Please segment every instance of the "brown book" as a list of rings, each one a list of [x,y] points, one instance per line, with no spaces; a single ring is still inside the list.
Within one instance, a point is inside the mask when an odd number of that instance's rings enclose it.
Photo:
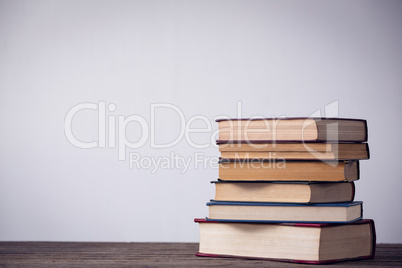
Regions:
[[[219,126],[219,137],[218,142],[225,141],[315,141],[356,142],[363,142],[367,141],[367,124],[366,120],[358,119],[332,118],[267,118],[265,119],[220,119],[216,120]]]
[[[219,179],[226,181],[324,181],[328,182],[343,181],[353,181],[359,179],[359,161],[331,161],[327,162],[317,161],[283,161],[279,162],[275,161],[229,161],[221,160],[219,167]]]
[[[249,202],[269,202],[292,203],[319,203],[342,202],[346,202],[353,201],[355,192],[355,187],[353,182],[318,183],[300,182],[295,183],[283,182],[235,182],[215,181],[215,201],[222,201]]]
[[[221,157],[225,159],[233,159],[237,160],[242,159],[277,159],[282,158],[288,160],[358,160],[369,159],[369,148],[367,143],[314,143],[288,142],[270,143],[268,142],[260,143],[223,142],[218,144]]]
[[[199,251],[196,255],[202,257],[228,257],[254,259],[263,259],[301,263],[322,264],[349,260],[362,259],[369,259],[374,258],[376,242],[376,234],[373,220],[362,220],[347,224],[302,224],[304,223],[290,224],[241,223],[210,221],[203,219],[195,219],[195,222],[199,223],[200,233]]]

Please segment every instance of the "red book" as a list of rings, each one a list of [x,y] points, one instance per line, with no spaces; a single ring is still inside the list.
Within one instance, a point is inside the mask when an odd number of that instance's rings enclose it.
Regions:
[[[300,263],[323,264],[351,260],[374,258],[376,237],[374,224],[373,220],[366,219],[346,224],[322,224],[300,223],[279,223],[275,224],[261,223],[248,223],[209,221],[205,219],[194,219],[200,225],[200,238],[199,251],[195,256],[210,257],[233,257],[251,259],[262,259]]]

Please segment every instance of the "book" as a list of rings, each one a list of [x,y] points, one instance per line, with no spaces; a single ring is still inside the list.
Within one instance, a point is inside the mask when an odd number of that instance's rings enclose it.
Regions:
[[[325,181],[329,182],[340,181],[353,181],[359,179],[359,161],[331,161],[327,162],[319,161],[275,161],[233,161],[221,160],[219,164],[219,179],[227,181]]]
[[[359,201],[339,203],[323,203],[311,204],[289,203],[250,202],[238,202],[212,201],[207,203],[209,210],[209,214],[208,219],[216,221],[241,221],[282,222],[289,222],[330,223],[347,223],[361,219],[362,215],[363,203]]]
[[[214,200],[219,201],[256,202],[268,202],[291,203],[319,203],[342,202],[349,202],[354,200],[355,186],[353,182],[338,182],[332,183],[322,182],[323,183],[312,182],[242,182],[214,181],[215,187],[215,196]]]
[[[221,158],[234,160],[249,159],[278,159],[282,158],[288,160],[360,160],[369,159],[369,148],[367,143],[320,143],[282,142],[258,142],[253,143],[235,142],[222,142],[218,143],[219,149],[221,153]]]
[[[376,242],[376,236],[374,222],[373,220],[367,219],[347,224],[281,224],[247,223],[220,222],[208,221],[204,219],[195,219],[195,222],[199,224],[200,232],[199,252],[195,255],[202,257],[232,257],[252,259],[264,259],[300,263],[317,264],[321,264],[360,259],[369,259],[374,258]]]
[[[263,140],[270,141],[309,141],[362,142],[367,141],[367,124],[366,120],[360,119],[330,118],[263,118],[261,119],[218,119],[219,135],[218,142],[225,141],[259,141]]]

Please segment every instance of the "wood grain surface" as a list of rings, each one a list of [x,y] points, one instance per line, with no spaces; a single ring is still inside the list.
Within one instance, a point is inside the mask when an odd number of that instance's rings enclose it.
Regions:
[[[280,262],[255,260],[249,260],[230,258],[213,258],[197,257],[194,255],[198,249],[198,243],[122,243],[74,242],[0,242],[0,267],[30,267],[34,268],[39,267],[311,267],[315,267],[318,265],[309,265]],[[351,261],[328,265],[331,267],[337,266],[350,267],[402,267],[402,244],[377,244],[376,256],[373,260]],[[324,267],[327,265],[322,265],[319,267]]]

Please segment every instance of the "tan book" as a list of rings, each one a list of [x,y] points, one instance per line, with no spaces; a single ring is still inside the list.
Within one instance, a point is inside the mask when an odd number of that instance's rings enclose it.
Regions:
[[[314,181],[324,181],[328,182],[343,181],[353,181],[359,179],[359,161],[332,161],[328,162],[316,161],[284,161],[280,162],[274,161],[226,161],[222,160],[219,165],[219,179],[226,181]]]
[[[267,142],[263,143],[239,143],[227,142],[225,143],[219,143],[219,150],[221,153],[221,158],[234,160],[251,159],[275,159],[296,160],[358,160],[369,159],[369,148],[367,143],[311,143],[289,142],[271,143]]]
[[[278,183],[274,182],[235,182],[215,181],[215,201],[258,202],[270,202],[293,203],[319,203],[344,202],[353,201],[355,192],[355,187],[353,182],[317,183],[300,182],[294,183],[290,183],[282,182]]]
[[[363,142],[367,141],[367,124],[366,120],[358,119],[332,118],[267,118],[263,119],[218,119],[219,133],[219,137],[218,141],[259,141],[263,140],[268,141],[324,141],[347,142]]]
[[[263,259],[301,263],[316,264],[322,264],[349,260],[362,259],[370,259],[374,257],[376,241],[375,229],[373,220],[362,220],[348,224],[305,224],[301,223],[295,224],[273,224],[251,223],[213,222],[202,219],[195,219],[195,222],[199,223],[200,233],[199,251],[196,255],[202,257],[228,257],[254,259]]]
[[[362,216],[362,202],[360,201],[337,203],[300,204],[292,203],[279,203],[257,202],[238,202],[212,201],[207,203],[209,210],[209,214],[208,218],[212,220],[249,221],[276,222],[294,222],[345,223],[351,222],[360,219]]]

